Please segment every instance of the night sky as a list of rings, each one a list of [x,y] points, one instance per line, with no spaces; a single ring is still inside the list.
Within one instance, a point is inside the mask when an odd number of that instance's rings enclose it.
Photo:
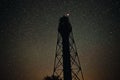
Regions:
[[[57,31],[59,20],[59,18],[63,16],[64,14],[68,13],[70,14],[69,18],[71,23],[76,44],[85,80],[116,80],[116,78],[119,78],[120,73],[120,50],[119,52],[120,46],[120,0],[0,0],[0,80],[42,80],[44,76],[51,75],[53,71],[53,66],[55,54],[55,50],[57,38]]]

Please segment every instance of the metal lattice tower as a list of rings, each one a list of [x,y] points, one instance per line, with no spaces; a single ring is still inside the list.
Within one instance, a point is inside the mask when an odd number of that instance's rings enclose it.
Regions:
[[[64,16],[62,17],[61,17],[59,21],[58,34],[56,49],[54,64],[54,68],[53,75],[58,76],[63,80],[84,80],[84,79],[80,63],[76,47],[73,35],[72,30],[71,24],[70,24],[68,16]]]

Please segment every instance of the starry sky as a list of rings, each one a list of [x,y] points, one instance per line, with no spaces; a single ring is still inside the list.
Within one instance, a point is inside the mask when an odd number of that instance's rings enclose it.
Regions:
[[[77,49],[81,63],[82,68],[85,80],[114,80],[119,77],[120,63],[119,57],[120,58],[119,52],[120,46],[120,1],[118,0],[0,0],[0,80],[42,80],[44,76],[51,75],[53,71],[53,67],[56,43],[57,39],[57,30],[58,26],[59,18],[65,14],[68,13],[70,14],[69,18],[72,26],[74,38],[77,46]]]

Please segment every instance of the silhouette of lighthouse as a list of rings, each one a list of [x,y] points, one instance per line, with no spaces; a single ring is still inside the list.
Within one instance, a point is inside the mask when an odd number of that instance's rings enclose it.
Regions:
[[[59,19],[58,34],[56,49],[54,64],[54,68],[53,75],[58,76],[63,80],[84,80],[84,79],[80,63],[76,47],[75,42],[73,37],[72,28],[72,27],[69,21],[68,15],[66,15],[64,16]]]

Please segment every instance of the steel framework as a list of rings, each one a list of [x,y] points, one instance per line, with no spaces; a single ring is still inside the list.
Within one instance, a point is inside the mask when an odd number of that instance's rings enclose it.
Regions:
[[[80,61],[78,55],[76,46],[73,35],[72,30],[71,24],[69,22],[69,21],[68,16],[64,16],[61,18],[59,18],[63,20],[62,21],[60,20],[58,31],[57,40],[56,50],[55,55],[54,66],[53,75],[58,76],[63,80],[84,80],[84,79],[81,67]],[[60,31],[59,28],[63,27],[67,27],[65,26],[70,27],[71,27],[71,30],[69,31],[67,30],[68,28],[62,28]],[[68,19],[68,21],[65,20],[65,18]],[[70,25],[66,25],[69,24],[70,24]],[[68,31],[69,33],[67,34]],[[62,29],[66,29],[64,30]]]

